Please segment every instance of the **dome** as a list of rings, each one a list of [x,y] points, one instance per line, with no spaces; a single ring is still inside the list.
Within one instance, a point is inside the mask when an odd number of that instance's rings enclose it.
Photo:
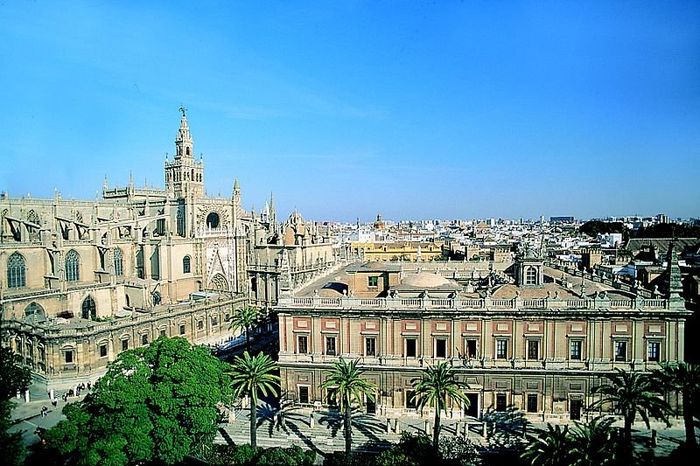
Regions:
[[[435,288],[445,286],[453,287],[455,283],[437,274],[424,272],[420,272],[422,273],[406,274],[401,284],[418,288]]]

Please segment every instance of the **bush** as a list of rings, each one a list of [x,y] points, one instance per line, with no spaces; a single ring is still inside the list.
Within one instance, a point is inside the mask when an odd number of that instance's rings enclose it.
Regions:
[[[297,446],[285,448],[278,447],[253,449],[249,444],[243,444],[241,445],[216,445],[204,460],[212,466],[270,466],[274,465],[295,466],[312,466],[315,461],[316,454],[312,451],[305,450]]]

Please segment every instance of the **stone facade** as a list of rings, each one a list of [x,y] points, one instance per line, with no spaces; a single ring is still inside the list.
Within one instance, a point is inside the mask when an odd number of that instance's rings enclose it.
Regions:
[[[235,180],[230,198],[208,197],[204,190],[204,161],[194,159],[194,144],[183,108],[173,161],[165,161],[165,189],[135,187],[132,180],[126,187],[110,187],[105,179],[102,199],[91,201],[64,200],[57,191],[53,199],[0,197],[0,304],[2,308],[3,344],[13,347],[33,369],[36,379],[54,388],[97,378],[104,370],[105,364],[123,350],[147,343],[161,334],[186,337],[196,343],[218,343],[230,337],[226,324],[232,308],[244,304],[252,293],[254,303],[266,307],[276,302],[280,288],[285,292],[333,265],[337,255],[326,237],[318,234],[315,227],[295,212],[286,224],[278,225],[273,201],[260,214],[242,209],[240,184]],[[297,229],[297,240],[285,241],[284,232],[292,225]],[[270,292],[259,293],[261,281]]]
[[[401,265],[382,267],[370,263],[346,267],[344,274],[335,274],[279,302],[280,363],[284,395],[297,403],[329,403],[328,394],[319,388],[329,367],[337,358],[358,359],[368,378],[378,386],[377,401],[367,408],[394,417],[416,414],[411,383],[425,367],[445,360],[457,370],[458,377],[469,385],[470,409],[452,404],[450,416],[480,416],[487,410],[503,410],[512,405],[536,419],[579,418],[591,401],[590,389],[600,382],[600,376],[617,368],[646,371],[659,367],[659,362],[683,360],[685,322],[689,314],[677,299],[646,299],[591,281],[580,287],[571,287],[559,273],[531,255],[521,255],[508,270],[509,275],[494,272],[484,277],[451,280],[458,272],[439,274],[403,270]],[[342,290],[334,295],[330,289]]]

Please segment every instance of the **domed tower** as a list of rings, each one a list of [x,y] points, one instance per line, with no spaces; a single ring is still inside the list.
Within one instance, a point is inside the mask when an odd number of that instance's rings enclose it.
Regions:
[[[175,141],[176,149],[174,160],[170,163],[166,158],[165,167],[165,181],[167,191],[175,198],[200,198],[204,196],[204,187],[203,164],[202,160],[196,161],[194,158],[194,153],[193,140],[191,136],[186,115],[186,109],[180,106],[180,112],[182,113],[181,122]]]

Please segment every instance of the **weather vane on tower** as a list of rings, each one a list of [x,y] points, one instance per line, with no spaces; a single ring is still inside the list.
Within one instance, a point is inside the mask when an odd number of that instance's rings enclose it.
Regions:
[[[186,110],[187,110],[182,104],[179,109],[179,110],[182,114],[183,117],[187,116],[186,115]]]

